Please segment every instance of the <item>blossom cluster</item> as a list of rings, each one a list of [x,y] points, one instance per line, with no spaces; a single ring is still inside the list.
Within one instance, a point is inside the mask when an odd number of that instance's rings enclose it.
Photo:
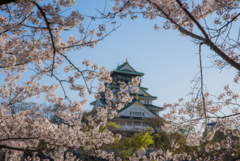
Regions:
[[[216,18],[214,21],[215,24],[219,25],[230,20],[236,21],[238,20],[237,13],[234,9],[239,6],[238,0],[223,0],[219,1],[207,0],[202,0],[202,3],[191,3],[183,2],[181,5],[174,0],[147,0],[133,1],[127,2],[129,5],[125,5],[126,1],[122,0],[115,0],[115,6],[112,7],[113,13],[117,13],[121,10],[125,12],[120,12],[119,17],[124,19],[128,13],[133,20],[138,17],[138,13],[137,9],[144,11],[141,12],[144,18],[154,19],[159,16],[167,19],[163,25],[163,28],[168,29],[170,28],[177,29],[180,25],[191,32],[193,31],[194,23],[182,9],[188,9],[191,15],[198,21],[205,18],[211,14],[215,12],[219,15],[219,18]],[[161,29],[155,23],[154,29],[156,30]],[[228,10],[225,9],[228,8]]]
[[[108,154],[100,149],[103,144],[113,143],[115,138],[120,139],[120,135],[115,135],[107,129],[103,131],[108,119],[112,119],[118,111],[133,100],[129,93],[137,93],[137,87],[141,81],[139,77],[133,78],[129,84],[121,83],[120,92],[116,95],[104,85],[112,82],[111,73],[104,66],[100,67],[95,63],[91,64],[88,59],[83,59],[82,64],[86,69],[81,71],[69,58],[68,53],[72,50],[79,50],[85,47],[93,48],[108,34],[105,24],[99,24],[97,29],[85,29],[83,23],[85,17],[77,11],[73,11],[68,15],[61,15],[65,10],[76,4],[76,0],[53,0],[52,3],[45,4],[41,0],[21,1],[15,3],[7,2],[0,6],[1,13],[0,42],[0,71],[4,76],[0,78],[5,82],[0,87],[0,96],[1,100],[0,107],[0,149],[6,152],[6,158],[11,159],[25,151],[41,151],[50,155],[57,160],[63,160],[63,152],[69,148],[80,148],[91,155],[111,160],[116,160],[113,153]],[[202,32],[200,22],[213,13],[219,16],[212,21],[218,27],[213,33],[222,33],[222,29],[238,19],[237,10],[239,6],[239,0],[203,0],[197,4],[184,2],[180,0],[115,0],[115,4],[112,8],[113,14],[109,13],[108,17],[113,18],[117,13],[122,20],[129,14],[132,20],[137,19],[140,10],[144,18],[154,19],[161,16],[166,19],[161,28],[179,30],[181,36],[191,35],[195,38],[211,46],[213,50],[218,49],[234,62],[239,62],[239,55],[228,47],[235,47],[232,45],[226,46],[226,42],[218,46],[212,44],[209,37],[215,37],[215,35],[205,35],[205,41],[193,34],[193,30],[196,25]],[[190,131],[187,136],[187,145],[196,146],[212,140],[216,131],[222,131],[226,136],[230,133],[237,138],[239,134],[236,129],[240,127],[239,114],[239,105],[237,101],[239,94],[234,92],[226,85],[223,92],[217,98],[217,103],[210,97],[209,92],[203,92],[193,97],[191,102],[185,102],[182,97],[175,104],[165,103],[163,108],[170,112],[162,116],[170,122],[165,123],[162,129],[168,132],[175,131],[180,128],[187,129],[193,126],[198,128],[195,132]],[[11,107],[18,103],[23,103],[34,97],[39,98],[44,95],[47,102],[58,105],[54,114],[65,121],[61,124],[54,124],[44,117],[44,112],[49,112],[50,108],[42,111],[39,105],[34,105],[30,109],[14,112]],[[94,93],[90,83],[96,78],[99,82],[94,98],[99,99],[103,93],[106,98],[105,107],[97,107],[97,114],[88,116],[86,121],[82,121],[83,106],[88,102],[85,98],[87,93]],[[150,154],[150,159],[163,160],[179,160],[192,159],[191,155],[185,153],[175,154],[173,151],[180,146],[173,141],[172,146],[174,150],[158,150]],[[216,144],[206,144],[204,151],[209,152],[215,150],[231,150],[235,152],[238,150],[239,141],[234,141],[229,137]],[[69,83],[69,89],[78,92],[79,100],[72,102],[63,87],[63,83]],[[145,150],[141,149],[128,160],[149,160],[145,155]],[[62,32],[79,27],[78,33],[71,35],[64,41],[61,36]],[[69,76],[65,79],[59,79],[57,72],[58,66],[65,64],[69,64],[62,70]],[[58,82],[53,84],[41,84],[42,77],[51,77]],[[56,90],[61,87],[65,97],[57,97]],[[227,117],[221,114],[222,110],[227,108],[232,110]],[[30,78],[23,78],[23,73],[33,71]],[[211,128],[207,126],[207,122],[215,121],[215,126]],[[216,63],[220,66],[224,65],[223,61],[216,59]],[[233,80],[237,83],[240,77],[239,72]],[[205,128],[206,136],[203,138],[201,128]],[[79,84],[78,78],[83,78],[84,84]],[[207,156],[198,160],[211,160]],[[155,24],[153,29],[160,30],[159,26]],[[222,160],[222,155],[213,160]],[[74,159],[74,157],[68,154],[68,158]],[[192,155],[197,158],[197,152]],[[69,101],[66,105],[65,100]],[[112,22],[113,26],[116,22]]]
[[[96,94],[98,95],[102,92],[108,92],[111,96],[111,91],[104,88],[104,83],[111,83],[112,79],[108,70],[104,67],[100,67],[95,63],[91,63],[87,58],[81,63],[87,68],[83,70],[73,64],[67,55],[71,50],[75,49],[79,50],[85,47],[95,48],[93,47],[108,34],[105,24],[100,24],[98,29],[100,34],[96,35],[93,28],[88,33],[83,24],[84,16],[77,11],[72,11],[69,15],[63,14],[66,9],[71,7],[77,2],[74,0],[69,0],[53,1],[47,4],[39,0],[23,1],[15,3],[9,2],[0,6],[1,14],[0,18],[1,22],[0,33],[0,62],[1,82],[5,82],[0,87],[0,149],[6,153],[6,159],[11,159],[25,151],[35,152],[40,151],[50,155],[57,160],[62,160],[64,151],[69,148],[81,148],[93,155],[99,153],[96,151],[104,144],[108,144],[113,142],[115,137],[109,130],[100,131],[107,124],[107,118],[113,118],[116,114],[116,109],[129,102],[123,100],[119,103],[111,104],[107,104],[107,108],[98,108],[98,112],[96,116],[88,117],[88,122],[83,122],[82,118],[83,106],[88,102],[85,98],[87,92],[92,93],[92,88],[88,83],[96,78],[100,81],[98,90]],[[58,124],[50,122],[44,115],[52,109],[47,108],[43,111],[39,105],[35,105],[30,108],[16,112],[12,110],[13,105],[24,103],[30,98],[39,98],[43,96],[47,102],[58,105],[54,114],[64,120],[64,123]],[[64,83],[69,83],[69,89],[79,93],[79,100],[72,102],[66,92]],[[62,40],[61,33],[75,28],[79,28],[79,32],[69,36],[66,40]],[[66,63],[69,64],[62,70],[69,76],[62,80],[57,73],[58,67]],[[47,77],[57,80],[52,84],[46,82],[42,84],[42,78]],[[59,97],[56,92],[60,87],[63,91],[64,97]],[[108,155],[111,159],[112,154],[101,153],[97,155],[104,157]],[[25,71],[30,74],[30,78],[23,76]],[[84,84],[77,83],[79,78],[83,79]],[[121,138],[118,134],[115,138]],[[125,95],[126,100],[129,96]],[[67,99],[68,103],[64,103]]]

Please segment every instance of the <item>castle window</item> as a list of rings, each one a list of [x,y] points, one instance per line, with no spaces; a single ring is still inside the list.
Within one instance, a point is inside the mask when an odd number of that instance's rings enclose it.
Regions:
[[[146,114],[143,112],[134,112],[130,111],[130,115],[137,115],[144,116]]]
[[[141,126],[141,122],[134,122],[134,125],[139,126]]]
[[[143,126],[149,126],[145,123],[143,123]]]
[[[127,124],[128,125],[130,125],[131,127],[132,123],[133,122],[128,121]]]

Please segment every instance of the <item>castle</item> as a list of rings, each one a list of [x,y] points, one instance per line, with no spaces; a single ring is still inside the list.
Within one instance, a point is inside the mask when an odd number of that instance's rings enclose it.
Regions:
[[[163,108],[158,106],[153,105],[153,101],[157,99],[157,97],[153,96],[148,93],[147,94],[148,88],[142,87],[141,84],[138,86],[138,90],[139,89],[137,93],[130,95],[134,98],[131,103],[128,104],[124,106],[121,110],[117,111],[118,113],[118,117],[116,117],[112,120],[119,124],[121,130],[132,131],[143,131],[147,130],[148,126],[143,120],[145,119],[143,118],[148,118],[159,117],[159,112],[163,110]],[[145,74],[144,73],[138,72],[133,68],[132,68],[128,62],[128,60],[126,60],[126,62],[120,65],[114,70],[111,72],[111,76],[113,79],[112,83],[106,83],[105,86],[113,91],[114,94],[118,94],[116,93],[119,92],[120,84],[121,82],[125,82],[127,85],[132,79],[132,78],[137,76],[141,77]],[[104,100],[104,96],[103,95],[100,99],[95,101],[90,104],[94,106],[93,108],[101,107],[105,104]]]

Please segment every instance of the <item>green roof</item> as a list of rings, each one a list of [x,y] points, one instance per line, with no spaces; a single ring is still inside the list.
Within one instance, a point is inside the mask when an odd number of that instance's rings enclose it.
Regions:
[[[150,96],[138,95],[139,98],[149,98],[154,100],[158,98],[154,96]],[[130,96],[132,96],[136,97],[136,94],[130,94]]]
[[[117,73],[121,73],[128,74],[137,75],[141,76],[145,74],[144,73],[138,72],[133,68],[130,66],[128,62],[124,62],[124,63],[120,65],[113,71],[111,71],[111,74],[115,72]],[[134,70],[131,71],[127,71],[121,70],[124,66],[128,66]]]
[[[151,95],[147,92],[145,91],[143,87],[139,86],[139,88],[143,90],[148,96],[152,97],[157,98],[157,97]]]
[[[152,105],[145,105],[148,109],[157,110],[163,110],[163,108],[158,106]]]
[[[126,74],[139,75],[141,76],[145,74],[144,73],[138,72],[127,71],[119,70],[115,70],[110,72],[112,73],[110,74],[115,73],[121,73]]]
[[[118,70],[119,70],[125,66],[128,66],[134,70],[135,73],[137,71],[127,63],[129,62],[124,62],[124,63],[120,65],[115,69]]]
[[[117,70],[119,70],[129,63],[125,62],[123,64],[119,65],[116,69]],[[130,67],[133,69],[131,66]]]
[[[94,101],[89,104],[91,105],[95,105],[96,101]]]
[[[102,97],[99,99],[102,104],[105,105],[105,103],[103,99],[103,97]],[[95,104],[97,101],[98,100],[91,102],[90,105],[95,105]]]
[[[144,87],[140,87],[145,91],[149,90],[147,89],[149,88]]]

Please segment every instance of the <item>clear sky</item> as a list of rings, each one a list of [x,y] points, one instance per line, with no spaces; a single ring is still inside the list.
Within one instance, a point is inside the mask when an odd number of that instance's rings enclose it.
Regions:
[[[154,24],[157,23],[161,25],[164,21],[162,19],[150,20],[142,19],[140,14],[139,18],[133,21],[129,18],[122,20],[116,19],[118,25],[122,24],[116,31],[102,41],[93,49],[85,48],[79,51],[73,51],[68,55],[76,66],[81,66],[82,60],[88,58],[90,62],[105,66],[110,70],[113,70],[117,67],[118,63],[121,64],[125,62],[127,58],[130,65],[136,70],[145,74],[142,78],[142,86],[149,88],[148,93],[159,98],[152,103],[160,107],[166,102],[174,103],[180,97],[182,97],[189,101],[190,97],[185,96],[193,90],[191,89],[195,84],[190,82],[199,71],[198,46],[193,43],[190,38],[179,37],[179,32],[171,29],[169,30],[162,29],[158,31],[153,30]],[[222,72],[214,67],[204,69],[204,81],[210,94],[218,95],[223,89],[224,85],[228,83],[235,89],[235,92],[239,92],[239,86],[233,83],[233,79],[236,73],[236,70],[232,68],[223,70]],[[97,8],[102,11],[104,7],[104,0],[84,0],[79,2],[74,8],[79,10],[79,12],[88,15],[98,15],[95,9]],[[209,48],[204,46],[202,51],[203,57],[203,66],[207,67],[210,66],[213,59],[208,58],[212,52]],[[72,100],[79,100],[78,94],[67,90],[68,94]],[[43,96],[41,99],[33,98],[29,100],[34,102],[41,103],[45,102]],[[74,35],[76,31],[68,31],[63,37]],[[50,78],[44,78],[42,83],[54,82],[54,80],[50,80]],[[94,100],[94,96],[92,95],[86,97],[90,102]],[[91,110],[92,108],[88,103],[84,108],[84,110]],[[92,24],[92,29],[97,24],[102,21],[97,21]],[[59,70],[59,75],[64,75],[64,71]],[[62,91],[58,89],[57,93],[62,96]],[[85,18],[86,26],[90,20]],[[111,29],[107,28],[108,32]]]

